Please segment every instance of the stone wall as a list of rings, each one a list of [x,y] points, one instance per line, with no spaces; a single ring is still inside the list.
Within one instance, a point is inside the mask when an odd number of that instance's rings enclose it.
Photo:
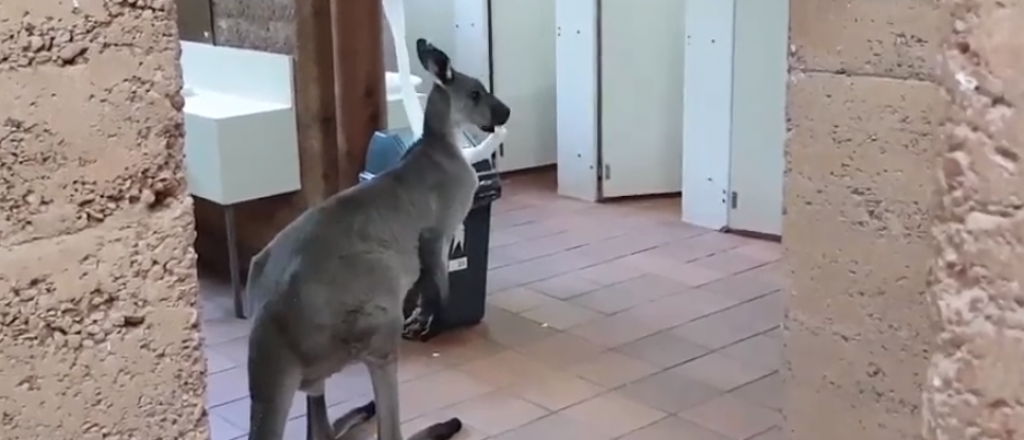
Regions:
[[[197,327],[195,259],[191,246],[193,235],[192,205],[185,191],[182,169],[182,125],[177,36],[172,3],[165,0],[79,0],[77,8],[71,1],[5,0],[0,4],[0,206],[0,416],[4,440],[69,439],[208,439],[204,402],[205,370]]]
[[[212,4],[213,24],[217,45],[257,49],[285,54],[293,54],[295,50],[295,0],[209,0]]]
[[[1020,163],[1024,152],[1024,115],[1018,107],[1024,102],[1024,42],[1016,32],[1024,18],[1024,0],[954,0],[943,2],[957,21],[948,28],[940,81],[951,97],[952,108],[944,132],[938,193],[941,201],[935,215],[935,233],[940,250],[933,262],[930,293],[937,306],[938,346],[931,363],[925,395],[925,432],[928,439],[1020,439],[1024,434],[1024,335],[1022,331],[1024,271],[1024,181]]]
[[[254,48],[292,55],[295,51],[295,21],[296,17],[295,0],[210,0],[212,5],[214,27],[217,39],[216,44],[235,47]],[[382,18],[383,24],[384,57],[386,70],[396,70],[396,66],[394,45],[387,27],[386,20]],[[323,0],[327,3],[333,0]]]
[[[786,215],[783,234],[792,288],[786,322],[787,394],[785,412],[790,440],[919,439],[923,382],[934,332],[929,320],[933,315],[925,293],[927,266],[934,254],[929,233],[939,128],[947,106],[939,87],[933,83],[939,44],[948,29],[949,16],[934,0],[897,0],[882,3],[851,0],[791,0],[791,76],[787,108],[790,133],[787,150]]]

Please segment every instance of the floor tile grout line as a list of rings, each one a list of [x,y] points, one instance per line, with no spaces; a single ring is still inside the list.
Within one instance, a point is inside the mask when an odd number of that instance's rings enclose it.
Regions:
[[[526,263],[541,258],[553,256],[562,253],[578,249],[589,245],[592,243],[583,243],[585,244],[573,245],[573,246],[549,253],[546,253],[529,257],[525,259],[513,262],[507,264],[490,267],[488,269],[489,271],[511,267],[522,263]]]
[[[665,330],[671,330],[698,320],[713,316],[732,309],[768,296],[777,292],[781,291],[781,289],[774,289],[774,290],[761,294],[751,298],[705,314],[693,318],[677,325]],[[633,309],[633,308],[613,313],[605,316],[609,317],[625,313]],[[693,290],[700,289],[696,287],[679,292],[680,293],[684,293]],[[718,292],[709,292],[713,294]]]
[[[695,287],[701,287],[732,277],[747,273],[755,270],[760,269],[775,263],[779,262],[779,260],[774,260],[770,261],[761,262],[758,264],[731,274],[725,276],[719,279],[714,280]],[[701,260],[699,259],[690,262],[695,262]]]
[[[565,230],[560,230],[518,240],[513,242],[502,244],[489,246],[488,250],[491,251],[503,249],[513,246],[526,243],[530,243],[544,239],[549,239],[552,237],[571,232],[567,229]]]
[[[779,428],[781,429],[781,425],[777,424],[769,427],[763,430],[745,438],[744,440],[748,440],[753,439],[774,429]]]
[[[534,256],[501,266],[489,267],[488,271],[515,266],[515,265],[524,264],[538,259],[552,256],[590,246],[612,240],[629,234],[629,232],[622,232],[615,235],[607,236],[600,238],[595,241],[591,241],[552,252]],[[639,252],[645,252],[658,246],[653,247]],[[569,230],[562,233],[570,232]],[[573,270],[581,270],[581,268]]]
[[[654,248],[647,248],[629,254],[618,256],[608,260],[602,260],[582,266],[571,269],[538,279],[529,281],[525,283],[506,286],[498,292],[518,287],[522,287],[559,277],[570,273],[584,270],[603,264],[609,263],[613,261],[653,249]],[[557,255],[558,253],[554,254],[548,255],[544,257],[549,257]],[[512,267],[510,266],[504,266],[503,268]]]
[[[509,223],[507,224],[501,223],[497,226],[497,230],[513,228],[541,222],[541,220],[536,218],[528,218],[521,221]],[[504,214],[515,213],[515,211],[510,212],[502,213]],[[494,226],[493,219],[493,214],[492,217],[492,227]]]
[[[732,393],[741,388],[768,377],[779,372],[779,369],[775,369],[770,372],[755,378],[751,380],[736,386],[725,391],[723,394],[727,394]],[[754,404],[757,406],[761,407],[761,405]],[[770,409],[769,407],[764,409]],[[746,403],[751,403],[750,401]],[[745,400],[746,399],[740,399]]]
[[[608,288],[620,285],[633,280],[646,276],[659,276],[655,274],[642,273],[642,274],[631,276],[627,278],[604,285],[600,285],[595,281],[587,279],[588,282],[593,282],[599,287],[576,294],[562,298],[555,297],[537,288],[529,286],[551,279],[549,278],[533,282],[523,285],[515,286],[495,292],[491,295],[512,291],[515,289],[528,289],[544,296],[554,301],[575,304],[570,302],[573,299]],[[539,305],[527,309],[516,312],[506,311],[519,315],[544,306]],[[585,306],[578,306],[599,313],[604,317],[611,316],[600,311],[591,309]],[[687,291],[686,290],[666,295],[667,296]],[[598,265],[603,264],[607,263],[599,263]],[[564,275],[564,274],[555,277]]]
[[[608,260],[604,260],[554,275],[525,283],[509,286],[502,291],[517,287],[526,286],[568,274],[568,273],[580,271],[600,265],[614,262],[614,261],[657,249],[665,244],[661,244],[645,248],[626,254],[614,257]],[[553,256],[561,253],[566,252],[627,235],[629,233],[625,233],[620,235],[614,236],[595,242],[588,243],[575,247],[552,253],[534,257],[505,265],[488,268],[489,271],[501,268],[506,268],[541,258]],[[735,276],[740,274],[772,264],[775,261],[764,262],[759,264],[732,274],[725,275],[721,278],[698,285],[694,286],[687,286],[691,289],[697,289],[729,277]],[[710,254],[680,263],[682,265],[693,263],[718,254],[719,253],[738,248],[739,246]],[[709,231],[700,235],[708,233],[720,233],[716,231]],[[651,275],[664,276],[654,273],[647,273]]]
[[[527,423],[528,424],[562,413],[570,409],[586,403],[594,399],[617,391],[621,387],[615,387],[606,389],[600,393],[556,410],[551,410],[522,397],[522,399],[545,410],[549,413]],[[669,416],[673,416],[674,414],[634,401],[622,395],[622,398],[636,404],[665,414],[666,415],[652,422],[635,429],[614,439],[618,439],[658,422]],[[491,438],[502,435],[510,431],[526,425],[525,424],[518,427],[509,429],[493,436]],[[580,379],[597,386],[601,386],[582,377],[577,377]]]
[[[544,212],[538,212],[520,222],[501,225],[504,228],[512,228],[534,223],[543,223],[551,219],[555,218],[571,216],[581,209],[589,208],[589,206],[584,206],[576,207],[560,212],[545,212],[552,209],[541,204],[528,205],[497,213],[498,214],[516,214],[528,209],[543,208]]]
[[[500,266],[491,267],[487,270],[492,270],[509,267],[519,264],[526,263],[536,259],[546,257],[592,245],[609,241],[624,236],[629,235],[633,231],[624,231],[607,236],[576,246],[551,253],[531,257],[526,259]],[[671,243],[671,239],[670,241],[614,258],[608,262],[640,253],[649,251]],[[722,234],[724,233],[708,229],[682,239],[679,242],[683,242],[710,234]],[[737,249],[743,245],[736,245],[736,246],[680,263],[687,264],[730,250]],[[488,249],[491,250],[526,242],[530,242],[544,237],[526,239],[522,241]],[[571,232],[571,229],[560,232],[544,236],[547,237],[564,233]],[[581,270],[591,266],[575,269]]]
[[[533,204],[526,204],[526,205],[515,207],[510,208],[506,210],[502,210],[495,213],[504,214],[510,214],[514,213],[528,209],[536,208],[543,205]],[[506,200],[512,200],[517,196],[513,196]],[[494,203],[496,204],[501,203],[500,202]]]
[[[745,245],[738,244],[737,245],[712,252],[712,253],[691,259],[686,260],[679,263],[682,265],[694,263],[703,260],[738,249]],[[752,270],[774,262],[773,260],[768,262],[760,262],[757,266],[753,266],[742,270],[733,274],[727,276],[732,276]],[[708,231],[718,234],[730,234],[716,231]],[[709,284],[719,280],[715,280],[705,284]],[[685,241],[689,239],[689,238],[682,240]]]
[[[660,245],[613,258],[610,260],[604,261],[591,265],[582,267],[575,269],[549,277],[529,282],[525,284],[514,285],[493,293],[495,294],[521,287],[529,287],[530,285],[538,283],[571,273],[580,271],[604,264],[608,264],[634,255],[650,251],[658,248]],[[686,289],[675,293],[682,293],[691,290],[701,289],[706,286],[725,279],[731,277],[767,266],[774,263],[776,261],[769,261],[740,271],[733,274],[729,274],[721,278],[702,284],[694,286],[685,285],[684,283],[680,282],[679,283],[684,285]],[[620,284],[627,281],[648,275],[657,276],[671,280],[671,278],[655,273],[643,271],[643,273],[619,282],[614,283],[585,292],[564,298],[560,298],[550,297],[557,300],[566,301],[610,286]],[[717,254],[711,254],[704,257],[700,257],[682,264],[687,264],[698,261]],[[626,311],[625,310],[604,316],[609,316]],[[562,252],[557,252],[546,256],[555,255]],[[508,267],[516,263],[498,267]],[[542,291],[537,292],[551,297]],[[771,292],[768,292],[764,294],[767,294],[781,289],[775,289]],[[720,292],[708,291],[711,293],[718,293]],[[764,295],[761,295],[752,299],[756,299]],[[528,260],[523,260],[523,262],[530,261]],[[716,231],[708,231],[712,233]],[[642,271],[642,269],[638,269],[638,271]]]
[[[719,349],[711,350],[698,356],[692,358],[664,368],[641,377],[629,381],[611,388],[607,391],[618,391],[626,388],[633,383],[650,377],[659,374],[667,372],[674,369],[704,358],[713,354],[716,354],[728,346]],[[777,373],[780,369],[775,369],[768,373],[762,375],[729,389],[724,390],[720,390],[722,395],[727,394],[752,383]],[[727,357],[728,359],[741,364],[744,362]],[[752,338],[758,334],[736,342],[737,343]],[[728,345],[730,346],[735,345],[735,343]]]
[[[728,248],[719,251],[715,251],[709,254],[705,254],[700,256],[688,259],[676,259],[668,256],[668,258],[673,260],[673,262],[676,262],[680,265],[685,265],[695,263],[702,260],[712,257],[725,252],[739,248],[740,246]]]
[[[552,228],[559,228],[556,230],[551,232],[525,238],[512,242],[490,247],[491,250],[500,249],[525,243],[530,243],[562,234],[574,232],[572,228],[567,226],[563,227],[555,225],[551,225]],[[549,222],[542,220],[521,224],[506,228],[493,231],[493,233],[500,233],[506,230],[518,227],[525,226],[537,223],[542,224],[547,224]],[[628,231],[614,236],[615,237],[628,234]],[[584,244],[590,244],[592,241]]]
[[[706,356],[710,354],[719,352],[733,346],[751,339],[765,334],[775,330],[777,328],[771,328],[755,333],[732,342],[719,348],[713,349],[709,352],[695,358],[683,362],[677,365],[668,368],[674,368]],[[705,348],[709,348],[696,343],[697,342],[687,340],[687,341]],[[681,325],[665,331],[671,331],[686,324]],[[705,316],[711,316],[710,314]],[[685,339],[685,337],[679,336]],[[739,362],[741,361],[737,360],[735,361]]]
[[[771,328],[737,340],[719,348],[713,349],[691,342],[709,351],[693,358],[663,368],[652,365],[649,366],[659,369],[641,377],[633,379],[622,384],[607,388],[603,394],[621,390],[633,383],[657,374],[662,373],[722,351],[740,343],[775,330]],[[780,370],[776,368],[770,372],[726,390],[722,390],[723,395],[731,392],[776,373]],[[601,351],[594,356],[596,357],[609,352],[614,352],[631,358],[634,358],[616,350],[632,341],[613,347],[601,347]],[[588,379],[569,372],[574,377],[599,387],[604,386]],[[508,349],[522,355],[529,356],[521,347],[505,347]],[[551,368],[560,368],[565,366],[555,365],[539,360],[544,365]],[[728,357],[727,358],[738,363],[746,363],[742,361]],[[560,330],[559,333],[572,334]],[[643,363],[642,359],[634,359]],[[576,406],[573,404],[566,408]],[[671,331],[670,328],[663,331]]]
[[[666,414],[664,416],[659,418],[653,421],[642,426],[636,428],[626,433],[619,436],[613,438],[612,440],[620,440],[625,438],[630,435],[654,425],[670,417],[679,417],[674,414],[655,408],[650,408]],[[638,404],[640,402],[633,402]],[[650,407],[646,405],[642,406]]]
[[[768,333],[777,329],[775,328],[770,328],[739,339],[721,347],[714,349],[699,344],[693,341],[686,340],[700,347],[710,350],[700,355],[666,367],[645,376],[615,387],[614,389],[623,388],[631,383],[661,372],[664,372],[703,358],[713,354],[718,353],[728,348],[748,340]],[[696,318],[671,328],[663,330],[657,333],[668,332],[687,324],[746,303],[751,302],[775,292],[773,291],[750,300],[739,303],[726,309]],[[615,351],[622,346],[653,335],[649,335],[619,345],[608,349],[604,351]],[[736,362],[745,363],[739,360],[728,358]],[[738,388],[750,383],[748,382],[735,388]],[[763,376],[752,381],[760,380]],[[684,336],[680,338],[686,339]]]
[[[645,273],[637,275],[605,285],[601,285],[597,288],[574,295],[563,298],[559,298],[551,297],[555,300],[565,302],[570,302],[571,300],[579,298],[585,295],[591,294],[601,290],[620,285],[630,281],[638,279],[645,276],[654,275]],[[599,313],[604,317],[611,316],[611,314],[607,314],[600,311],[591,309],[585,306],[577,306]],[[586,281],[593,282],[592,280],[588,280]],[[575,305],[577,304],[571,303]]]
[[[695,405],[695,407],[711,401],[718,398],[726,396],[743,387],[778,373],[778,368],[768,373],[726,390],[716,389],[719,393],[714,397],[703,403]],[[690,360],[681,363],[675,366],[666,368],[662,370],[634,380],[608,390],[606,393],[616,392],[624,389],[632,383],[652,376],[658,374],[666,372],[674,368],[704,357],[718,351],[716,350]],[[685,409],[674,413],[665,411],[636,401],[628,397],[624,396],[622,397],[640,405],[654,409],[667,414],[669,416],[681,417],[679,414],[692,408]],[[771,411],[778,412],[778,410],[766,407],[756,403],[747,401],[746,399],[740,399],[745,403]],[[772,426],[747,438],[747,440],[763,433],[775,427],[776,426]],[[726,435],[717,431],[700,423],[691,421],[691,422],[720,434]],[[620,439],[629,434],[627,434],[616,438]]]

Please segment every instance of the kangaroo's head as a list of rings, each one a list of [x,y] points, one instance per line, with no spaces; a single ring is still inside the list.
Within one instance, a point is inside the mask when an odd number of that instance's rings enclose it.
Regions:
[[[419,38],[416,43],[417,56],[424,68],[434,77],[436,85],[442,88],[448,94],[450,101],[450,121],[454,124],[467,124],[475,126],[486,132],[494,132],[494,127],[505,125],[510,117],[510,108],[487,90],[487,89],[478,79],[461,73],[453,69],[450,58],[441,50],[425,39]]]

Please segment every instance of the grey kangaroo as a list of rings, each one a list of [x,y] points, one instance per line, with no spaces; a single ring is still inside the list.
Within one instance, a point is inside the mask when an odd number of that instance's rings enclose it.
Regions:
[[[478,178],[453,137],[453,127],[469,123],[489,132],[507,123],[511,110],[476,79],[453,70],[448,55],[422,38],[415,43],[418,59],[436,82],[428,97],[422,137],[401,163],[367,182],[341,192],[308,210],[281,231],[251,262],[247,285],[256,310],[249,342],[248,374],[251,399],[250,440],[282,440],[293,396],[299,389],[305,393],[308,413],[307,436],[313,440],[336,439],[357,424],[377,415],[378,440],[402,440],[400,427],[397,355],[403,332],[429,330],[429,323],[447,292],[447,254],[453,235],[470,210]],[[328,420],[324,390],[324,381],[348,365],[360,361],[368,367],[375,400],[342,416],[332,424]],[[462,423],[456,418],[429,426],[410,437],[417,440],[448,440],[461,429]],[[406,324],[402,308],[403,298],[418,281],[434,287],[420,291],[421,311]]]

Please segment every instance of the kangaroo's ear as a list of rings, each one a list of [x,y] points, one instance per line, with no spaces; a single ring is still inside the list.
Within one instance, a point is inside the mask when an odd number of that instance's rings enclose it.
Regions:
[[[454,73],[451,65],[451,61],[447,54],[425,39],[421,38],[416,41],[416,49],[418,58],[422,65],[440,84],[445,85],[450,84],[454,78]]]

